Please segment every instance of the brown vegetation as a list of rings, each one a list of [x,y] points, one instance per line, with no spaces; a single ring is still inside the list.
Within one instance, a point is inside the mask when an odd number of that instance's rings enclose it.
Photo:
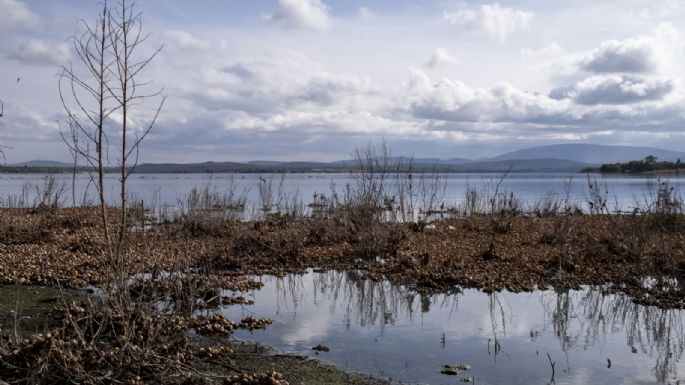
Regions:
[[[340,220],[283,218],[254,222],[222,221],[205,234],[198,234],[198,228],[188,228],[181,220],[155,226],[130,234],[130,252],[126,267],[128,276],[145,273],[157,278],[153,287],[146,283],[147,295],[153,289],[166,294],[179,288],[211,301],[221,288],[252,287],[242,276],[250,274],[282,274],[302,271],[307,268],[328,269],[361,269],[372,279],[386,278],[408,284],[420,291],[449,290],[456,285],[493,290],[527,291],[552,285],[576,286],[580,285],[613,283],[617,290],[627,291],[641,301],[665,307],[684,307],[678,286],[669,295],[649,296],[658,287],[643,287],[642,280],[653,276],[661,287],[668,284],[669,278],[681,278],[685,270],[685,219],[679,214],[594,215],[573,213],[542,216],[514,215],[507,218],[506,225],[493,225],[492,215],[474,215],[437,221],[421,227],[411,223],[384,222],[375,224],[373,239],[369,240],[367,230],[359,231],[354,224]],[[70,287],[101,283],[105,278],[98,264],[99,250],[93,240],[98,233],[97,210],[93,208],[43,210],[17,209],[2,210],[1,228],[21,230],[2,231],[3,239],[0,255],[0,282],[34,284],[56,283]],[[486,259],[482,257],[494,237],[497,259]],[[163,272],[187,271],[183,276],[161,276]],[[360,245],[375,243],[373,254]],[[141,295],[134,283],[130,290]]]

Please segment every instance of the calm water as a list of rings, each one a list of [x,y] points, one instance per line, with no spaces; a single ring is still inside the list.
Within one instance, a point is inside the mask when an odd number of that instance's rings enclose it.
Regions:
[[[244,194],[253,207],[259,200],[258,185],[260,178],[271,180],[275,196],[281,183],[281,174],[142,174],[130,176],[128,187],[133,200],[144,200],[148,205],[179,207],[192,188],[210,184],[220,193],[233,189],[237,195]],[[589,194],[585,174],[526,173],[508,175],[499,190],[513,192],[526,203],[537,201],[550,192],[560,198],[565,197],[568,183],[570,199],[584,206]],[[330,195],[332,185],[340,193],[344,192],[346,184],[351,182],[350,174],[332,174],[306,173],[306,174],[285,174],[282,184],[283,193],[290,199],[302,200],[305,204],[311,202],[315,193]],[[621,210],[629,210],[635,206],[635,201],[654,193],[656,179],[644,177],[610,177],[604,178],[600,175],[592,175],[601,182],[602,191],[606,193],[612,210],[616,204]],[[446,174],[446,191],[444,199],[448,206],[454,206],[463,200],[467,186],[483,189],[494,186],[501,174]],[[35,174],[1,174],[0,179],[0,196],[5,202],[8,196],[20,196],[24,190],[30,202],[36,197],[36,189],[44,185],[45,175]],[[94,201],[95,191],[87,176],[83,174],[76,177],[76,200],[78,204],[86,200]],[[62,201],[66,206],[72,203],[72,184],[70,175],[57,175],[58,182],[66,187]],[[118,180],[116,174],[107,175],[107,193],[110,202],[116,203],[118,194],[113,187]],[[685,177],[670,176],[667,180],[670,184],[679,188],[685,183]]]
[[[229,318],[236,319],[248,315],[273,318],[274,324],[263,331],[237,331],[235,338],[262,342],[280,350],[312,356],[349,370],[389,377],[407,384],[454,384],[464,377],[473,376],[478,384],[548,384],[551,375],[547,352],[555,363],[555,384],[639,384],[674,383],[685,374],[685,368],[681,361],[685,332],[683,328],[683,310],[666,311],[636,305],[622,295],[602,295],[598,287],[559,293],[552,291],[516,294],[504,292],[491,295],[468,289],[461,294],[422,296],[385,282],[378,283],[362,280],[359,273],[347,271],[294,275],[283,278],[261,277],[265,285],[261,290],[248,293],[255,301],[255,305],[227,308],[221,311]],[[468,364],[472,368],[456,377],[441,374],[440,369],[443,364]],[[316,355],[311,348],[318,344],[328,345],[332,351]]]

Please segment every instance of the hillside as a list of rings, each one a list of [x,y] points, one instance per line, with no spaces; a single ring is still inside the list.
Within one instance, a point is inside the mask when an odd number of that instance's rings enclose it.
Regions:
[[[685,153],[648,147],[610,146],[587,144],[558,144],[530,148],[513,151],[491,158],[472,160],[454,157],[449,159],[429,158],[413,158],[414,171],[419,172],[437,170],[443,172],[500,172],[508,170],[515,172],[579,172],[584,169],[592,169],[602,164],[612,164],[628,162],[635,159],[645,159],[649,154],[665,162],[675,162],[679,159],[685,159]],[[349,172],[354,166],[354,162],[348,159],[330,162],[253,160],[246,162],[206,162],[182,164],[178,163],[148,163],[139,165],[136,169],[136,173],[254,173],[307,172]],[[73,167],[67,163],[44,160],[5,165],[3,172],[65,172]],[[390,163],[398,163],[406,164],[410,158],[405,156],[391,157]]]
[[[648,147],[614,146],[610,146],[587,144],[559,144],[523,149],[509,152],[487,160],[493,161],[506,160],[556,159],[563,159],[592,164],[604,164],[622,162],[626,162],[637,159],[642,159],[649,155],[655,156],[661,160],[668,161],[675,161],[679,158],[685,159],[685,153]]]

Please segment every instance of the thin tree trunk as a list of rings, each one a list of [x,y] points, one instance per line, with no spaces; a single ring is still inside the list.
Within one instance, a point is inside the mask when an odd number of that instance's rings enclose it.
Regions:
[[[113,262],[112,244],[108,224],[108,220],[105,197],[104,176],[105,178],[103,148],[104,136],[105,108],[106,77],[105,62],[105,53],[107,36],[106,32],[107,26],[107,4],[105,0],[103,7],[103,12],[101,25],[100,48],[100,56],[99,101],[99,117],[97,130],[98,137],[96,145],[98,172],[98,187],[100,208],[100,212],[105,240],[105,248],[109,259],[109,263]]]
[[[119,238],[117,248],[117,254],[120,264],[123,265],[122,254],[125,247],[126,215],[126,186],[127,172],[126,168],[127,154],[127,117],[129,97],[128,94],[129,68],[129,54],[128,37],[130,20],[127,16],[127,9],[125,0],[121,2],[123,19],[122,23],[123,55],[123,68],[120,69],[122,78],[121,80],[122,96],[121,100],[122,114],[122,126],[121,165],[120,169],[121,177],[121,200],[120,217]]]

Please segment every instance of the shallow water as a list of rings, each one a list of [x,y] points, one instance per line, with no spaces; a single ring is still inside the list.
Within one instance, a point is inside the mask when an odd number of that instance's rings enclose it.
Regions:
[[[145,200],[146,206],[177,207],[185,203],[185,198],[193,187],[201,187],[209,183],[220,193],[233,189],[237,195],[245,195],[248,205],[248,214],[259,202],[258,184],[260,179],[271,180],[276,196],[283,175],[283,192],[288,198],[300,200],[306,204],[312,202],[315,193],[330,195],[332,185],[340,195],[344,193],[346,184],[353,183],[348,173],[333,174],[325,173],[295,173],[286,175],[278,174],[133,174],[128,181],[129,201]],[[584,209],[589,195],[586,175],[578,173],[511,173],[504,180],[499,191],[513,192],[527,207],[549,194],[561,199],[565,198],[568,184],[569,199]],[[644,203],[644,198],[651,199],[655,193],[656,178],[644,176],[605,176],[594,174],[590,177],[599,180],[602,192],[606,194],[610,208],[631,211],[638,201]],[[464,199],[467,186],[482,191],[493,187],[503,174],[473,174],[451,173],[444,175],[446,182],[444,201],[447,207],[457,206]],[[38,174],[0,174],[0,199],[5,200],[9,197],[25,195],[29,204],[35,200],[36,190],[44,184],[46,175]],[[95,189],[86,174],[78,174],[75,181],[76,203],[95,202]],[[58,181],[65,189],[61,202],[67,206],[72,204],[72,180],[70,174],[56,174]],[[114,174],[106,174],[106,195],[111,203],[116,204],[118,195],[116,187],[118,176]],[[672,175],[665,178],[671,185],[679,188],[685,184],[685,176]],[[421,196],[415,196],[420,206]]]
[[[675,383],[685,372],[681,359],[685,342],[684,311],[664,310],[636,305],[623,295],[601,295],[601,288],[589,287],[581,291],[485,294],[476,290],[466,290],[459,294],[422,296],[390,283],[362,280],[358,271],[292,274],[282,279],[267,276],[259,278],[266,284],[262,289],[246,294],[255,300],[255,305],[227,307],[221,311],[232,320],[248,315],[273,318],[274,324],[263,331],[236,331],[236,339],[262,342],[279,350],[312,356],[349,370],[388,377],[404,383],[455,384],[465,377],[474,377],[477,384],[548,384],[552,372],[547,352],[555,364],[555,384],[638,384]],[[472,368],[456,377],[440,374],[440,367],[446,364],[468,364]],[[317,354],[310,348],[318,344],[328,345],[332,351]]]

